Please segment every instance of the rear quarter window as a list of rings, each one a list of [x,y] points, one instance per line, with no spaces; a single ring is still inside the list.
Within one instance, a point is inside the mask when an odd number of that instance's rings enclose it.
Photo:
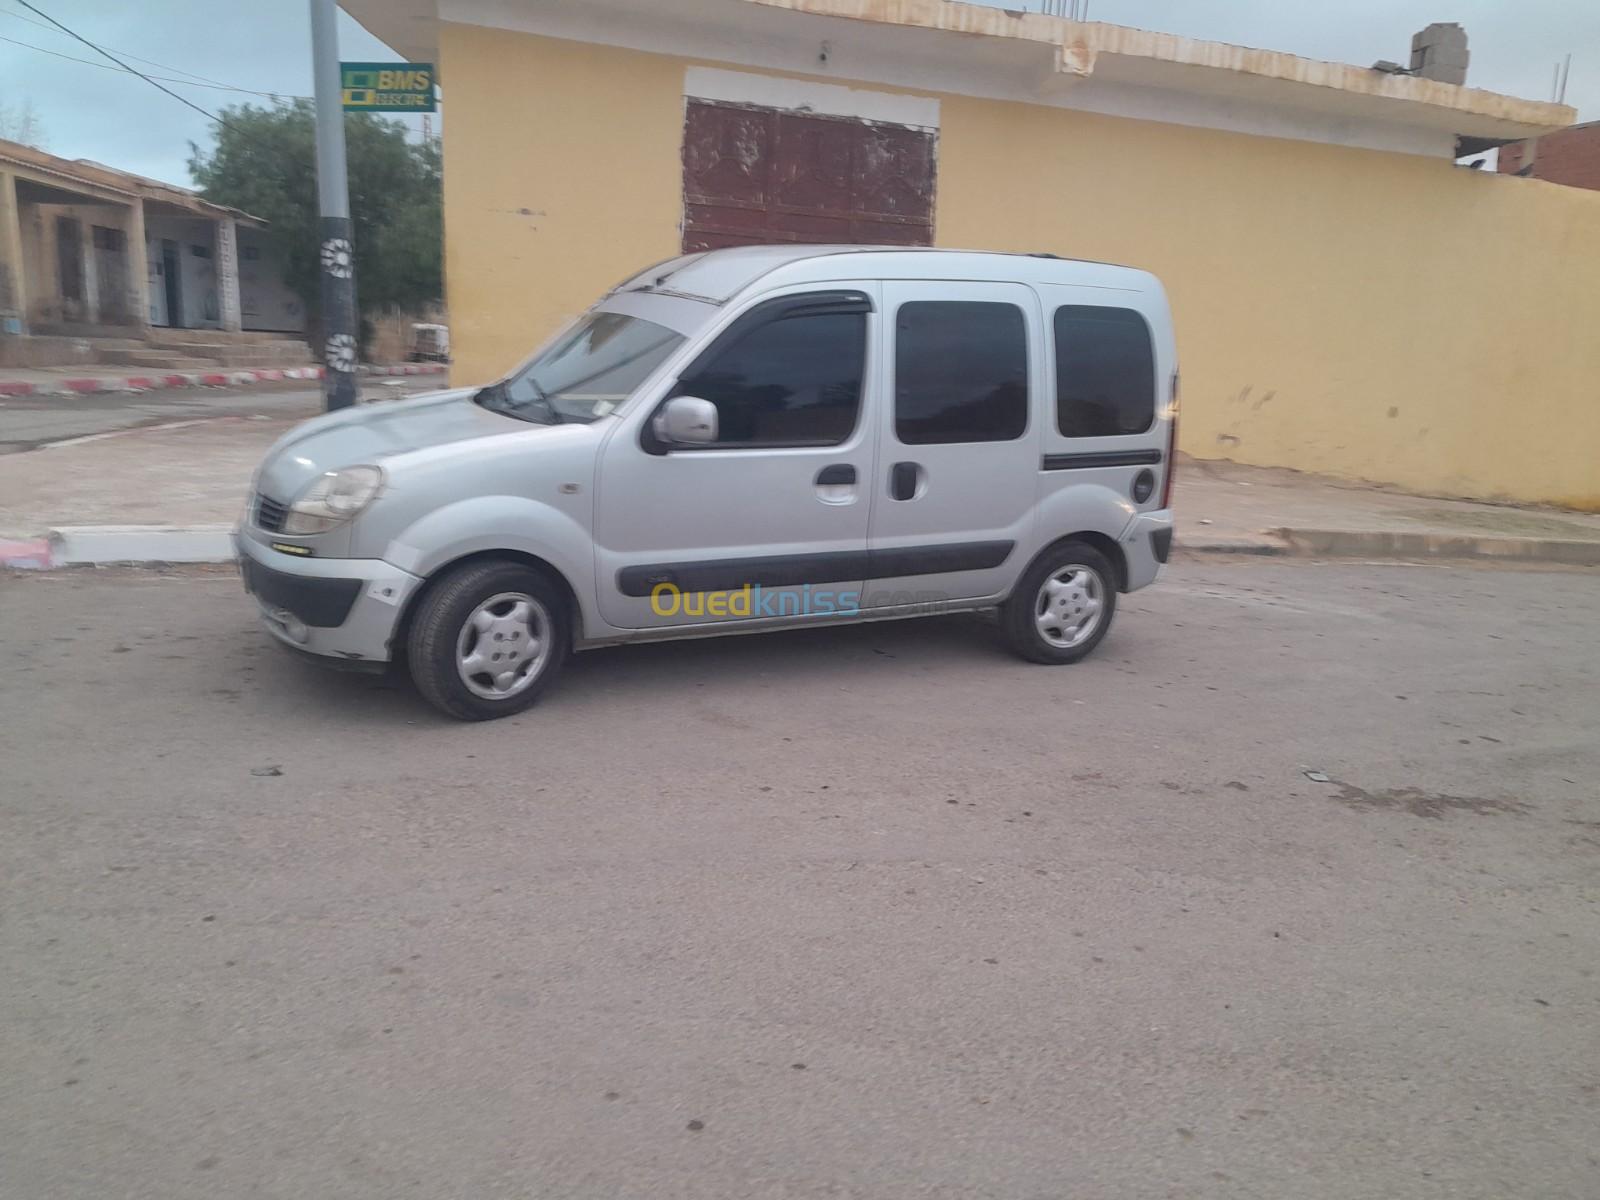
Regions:
[[[1154,423],[1156,404],[1156,369],[1151,331],[1143,315],[1131,309],[1069,304],[1056,309],[1053,320],[1056,358],[1057,425],[1062,436],[1073,438],[1131,435],[1148,431]]]

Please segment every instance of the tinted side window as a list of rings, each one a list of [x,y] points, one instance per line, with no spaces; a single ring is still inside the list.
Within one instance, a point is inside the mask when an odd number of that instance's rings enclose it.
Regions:
[[[867,317],[863,312],[797,314],[761,325],[694,366],[680,381],[675,394],[700,396],[716,406],[719,420],[717,445],[761,447],[831,445],[845,442],[856,426],[860,407]]]
[[[1156,378],[1151,330],[1142,316],[1133,310],[1090,306],[1064,306],[1056,310],[1054,324],[1056,359],[1058,429],[1066,437],[1116,436],[1144,432],[1150,428],[1155,416]]]
[[[923,444],[1012,440],[1021,436],[1027,426],[1028,400],[1026,326],[1022,310],[1011,303],[943,301],[905,303],[897,315],[895,416],[897,436],[905,444]]]

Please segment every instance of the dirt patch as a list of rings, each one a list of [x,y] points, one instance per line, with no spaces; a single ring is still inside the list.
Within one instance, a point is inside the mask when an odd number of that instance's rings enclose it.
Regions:
[[[1398,810],[1420,818],[1441,819],[1450,812],[1468,812],[1480,815],[1521,814],[1530,811],[1530,806],[1520,801],[1492,799],[1426,792],[1417,788],[1405,787],[1372,792],[1338,780],[1331,780],[1338,789],[1333,799],[1359,810]]]

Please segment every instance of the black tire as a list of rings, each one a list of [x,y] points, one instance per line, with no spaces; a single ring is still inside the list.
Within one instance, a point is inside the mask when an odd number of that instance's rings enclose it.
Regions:
[[[1058,665],[1076,662],[1090,654],[1104,637],[1114,620],[1117,597],[1117,573],[1104,554],[1087,542],[1068,540],[1051,547],[1038,558],[1019,581],[1010,598],[1001,608],[1000,622],[1010,648],[1022,658],[1036,663]],[[1059,572],[1074,565],[1094,574],[1101,610],[1098,623],[1084,640],[1069,646],[1056,645],[1039,629],[1038,618],[1044,584]],[[1067,612],[1084,601],[1080,592],[1076,598],[1071,594],[1062,598]]]
[[[511,715],[530,707],[558,676],[571,648],[571,615],[563,590],[543,571],[504,559],[468,563],[432,581],[418,604],[407,638],[407,659],[413,683],[428,702],[447,715],[463,721],[491,720]],[[533,677],[512,694],[499,699],[475,693],[458,670],[458,655],[468,620],[486,602],[503,595],[521,595],[535,602],[531,609],[547,632],[539,641],[545,654]],[[493,680],[479,677],[478,686],[492,687]]]

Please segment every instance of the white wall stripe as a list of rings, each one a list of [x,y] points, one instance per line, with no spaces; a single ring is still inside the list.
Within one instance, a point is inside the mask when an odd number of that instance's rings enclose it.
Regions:
[[[692,66],[686,69],[684,93],[689,98],[812,112],[819,114],[863,119],[937,131],[940,121],[940,101],[932,98],[864,90],[813,81]]]

